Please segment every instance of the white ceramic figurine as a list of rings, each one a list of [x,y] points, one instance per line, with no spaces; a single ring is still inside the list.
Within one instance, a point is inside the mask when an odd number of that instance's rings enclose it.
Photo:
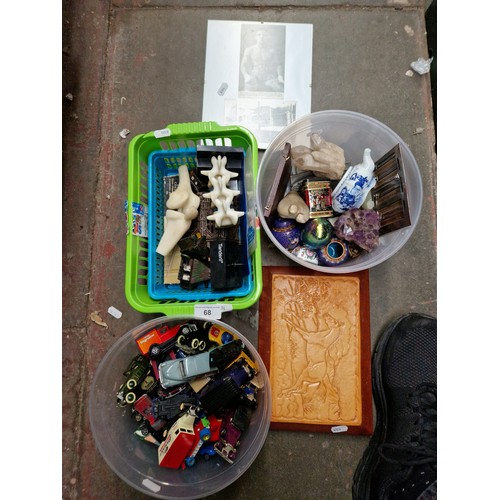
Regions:
[[[218,157],[212,156],[211,161],[213,168],[210,170],[206,170],[199,172],[209,177],[209,185],[213,189],[208,193],[204,193],[203,196],[210,199],[217,210],[206,218],[215,222],[216,227],[226,227],[235,225],[240,217],[246,213],[239,211],[235,211],[231,206],[234,196],[241,194],[238,190],[232,190],[227,185],[231,179],[239,175],[226,169],[227,158],[219,155]]]
[[[178,170],[179,176],[179,183],[177,189],[170,194],[167,203],[167,209],[164,218],[164,232],[160,241],[157,247],[156,252],[164,256],[168,255],[190,227],[192,220],[198,216],[198,208],[200,204],[200,198],[192,191],[188,169],[187,165],[181,165]]]
[[[332,193],[332,207],[336,212],[341,213],[353,208],[360,208],[362,205],[371,189],[376,185],[376,179],[374,174],[375,164],[371,157],[371,150],[365,147],[362,163],[353,166],[348,169]]]

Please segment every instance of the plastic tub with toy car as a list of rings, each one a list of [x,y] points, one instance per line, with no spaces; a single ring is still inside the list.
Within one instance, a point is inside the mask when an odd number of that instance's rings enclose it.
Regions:
[[[235,445],[237,452],[230,462],[221,453],[211,455],[209,459],[200,455],[199,450],[193,447],[189,461],[185,455],[179,456],[179,462],[173,467],[159,466],[159,445],[138,438],[138,422],[131,413],[137,415],[139,394],[132,395],[128,402],[116,397],[123,394],[122,387],[131,394],[139,388],[132,382],[129,370],[127,383],[123,385],[125,371],[130,362],[139,353],[138,346],[145,352],[153,352],[150,345],[145,351],[143,341],[148,338],[149,332],[166,331],[197,321],[191,315],[157,318],[137,326],[118,339],[101,361],[94,376],[89,397],[89,414],[92,433],[100,453],[111,469],[123,480],[138,491],[156,498],[187,499],[201,498],[221,490],[239,478],[250,466],[257,457],[266,439],[270,423],[271,403],[270,382],[265,366],[257,351],[242,334],[230,326],[218,320],[211,320],[208,324],[212,326],[211,335],[221,333],[219,343],[207,350],[209,354],[238,340],[255,365],[259,380],[255,403],[248,415],[248,426]],[[221,409],[215,410],[214,402],[209,393],[199,400],[208,408],[206,417],[212,419],[214,414],[218,419]],[[164,437],[159,438],[164,446],[175,425],[169,421],[168,427],[160,429]],[[191,403],[180,407],[185,420],[198,403]],[[177,331],[177,342],[185,346],[189,333],[181,334]],[[168,389],[160,387],[154,390],[175,391],[178,386],[174,384],[172,388],[163,382]],[[197,337],[189,346],[199,347],[201,340]],[[160,397],[167,403],[177,396]],[[235,405],[235,395],[227,405]],[[183,361],[179,358],[168,362],[175,363]],[[176,425],[182,429],[182,420]],[[229,440],[228,434],[220,434]],[[194,378],[196,382],[204,379]],[[175,423],[180,415],[176,414]],[[222,372],[226,374],[230,367]],[[198,389],[200,395],[204,389]],[[219,446],[219,440],[214,445]]]

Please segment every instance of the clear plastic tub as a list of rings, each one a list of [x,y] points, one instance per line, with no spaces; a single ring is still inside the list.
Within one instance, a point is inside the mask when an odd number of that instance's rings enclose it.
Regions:
[[[423,191],[420,172],[416,160],[406,144],[397,134],[384,124],[368,116],[356,112],[341,110],[328,110],[310,114],[299,119],[284,129],[271,143],[264,154],[258,170],[256,191],[257,209],[261,225],[273,243],[289,258],[303,266],[326,273],[349,273],[371,268],[387,260],[403,247],[415,229],[421,212]],[[406,183],[411,225],[382,236],[378,247],[370,253],[365,253],[354,259],[348,260],[334,267],[315,265],[299,258],[283,248],[273,235],[264,217],[264,207],[273,182],[276,169],[285,143],[289,142],[293,146],[304,145],[309,146],[309,135],[316,131],[326,140],[334,143],[344,149],[346,161],[350,161],[354,165],[361,162],[364,148],[371,148],[371,156],[376,161],[399,143],[402,156]]]
[[[263,362],[257,351],[241,333],[225,323],[217,320],[211,322],[225,328],[242,340],[250,351],[254,360],[258,365],[264,381],[264,386],[258,393],[258,406],[252,413],[250,424],[242,437],[235,461],[232,465],[218,455],[211,457],[209,461],[199,460],[194,466],[181,470],[165,468],[158,465],[157,447],[153,444],[141,441],[133,434],[137,427],[128,408],[119,408],[116,404],[116,394],[123,380],[123,372],[134,355],[139,353],[135,340],[147,331],[161,323],[174,325],[192,319],[192,316],[173,316],[168,318],[161,317],[142,324],[131,330],[119,339],[106,354],[99,365],[92,383],[89,399],[89,416],[92,433],[99,451],[111,469],[123,480],[138,491],[156,498],[171,499],[192,499],[205,497],[223,489],[236,480],[248,469],[259,453],[266,439],[269,430],[271,411],[271,395],[269,377]]]

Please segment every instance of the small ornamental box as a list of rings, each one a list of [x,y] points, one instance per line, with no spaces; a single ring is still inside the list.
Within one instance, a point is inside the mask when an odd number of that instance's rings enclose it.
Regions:
[[[301,189],[302,198],[303,197],[310,210],[310,218],[326,217],[330,217],[333,215],[332,202],[332,192],[330,182],[329,180],[305,180]]]

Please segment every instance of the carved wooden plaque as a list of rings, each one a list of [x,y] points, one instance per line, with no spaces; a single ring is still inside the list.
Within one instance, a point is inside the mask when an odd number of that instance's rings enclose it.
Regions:
[[[271,428],[279,428],[330,431],[332,426],[345,426],[353,433],[372,433],[369,310],[368,278],[368,272],[334,275],[306,271],[301,268],[288,268],[264,267],[264,291],[260,303],[259,349],[269,371],[272,393],[272,403]]]

